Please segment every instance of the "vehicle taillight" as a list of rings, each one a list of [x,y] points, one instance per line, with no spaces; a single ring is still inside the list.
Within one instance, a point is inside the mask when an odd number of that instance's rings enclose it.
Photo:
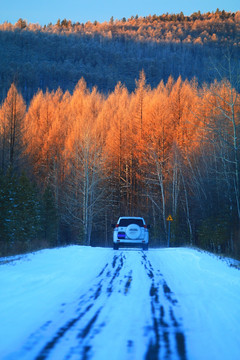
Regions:
[[[144,225],[144,228],[147,228],[147,225]]]
[[[115,228],[118,228],[119,226],[119,224],[116,224]]]

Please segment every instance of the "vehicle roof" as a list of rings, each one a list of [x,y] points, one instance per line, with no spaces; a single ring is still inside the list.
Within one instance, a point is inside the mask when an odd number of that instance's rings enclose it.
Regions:
[[[144,222],[144,218],[142,217],[127,216],[122,216],[124,217],[119,217],[119,219],[117,220],[124,219],[142,219]]]

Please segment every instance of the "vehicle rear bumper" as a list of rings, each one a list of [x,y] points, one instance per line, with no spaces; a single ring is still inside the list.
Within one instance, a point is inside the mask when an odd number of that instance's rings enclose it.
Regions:
[[[115,239],[114,238],[113,243],[121,245],[139,245],[148,244],[148,241],[147,241],[143,239],[134,240],[126,239]]]

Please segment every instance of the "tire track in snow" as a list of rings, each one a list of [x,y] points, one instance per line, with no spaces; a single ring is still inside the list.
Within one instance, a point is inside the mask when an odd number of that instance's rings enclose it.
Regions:
[[[81,329],[75,337],[78,341],[78,345],[71,348],[71,349],[67,356],[69,359],[76,349],[82,348],[82,358],[87,359],[92,345],[82,345],[83,342],[88,342],[87,339],[89,337],[90,333],[102,310],[102,306],[98,308],[97,305],[97,300],[101,295],[104,287],[109,298],[111,294],[114,282],[119,275],[124,263],[125,256],[121,252],[119,255],[115,255],[111,264],[112,270],[108,263],[107,263],[100,272],[97,277],[98,281],[90,287],[86,294],[82,295],[76,311],[77,315],[64,323],[61,327],[54,331],[55,333],[49,341],[43,345],[41,349],[34,358],[37,360],[44,360],[48,358],[62,340],[72,331],[77,327],[81,327]],[[43,325],[40,329],[30,336],[29,340],[25,346],[25,350],[30,351],[40,342],[44,334],[44,329],[51,325],[54,327],[53,321],[49,321],[48,323]],[[89,321],[83,320],[90,312],[94,312]],[[110,277],[108,284],[104,286],[103,281]]]
[[[125,353],[127,359],[136,359],[136,355],[139,348],[139,342],[145,341],[142,347],[140,359],[152,360],[163,359],[173,359],[186,360],[185,336],[182,330],[181,321],[176,310],[178,303],[176,298],[159,270],[154,269],[145,252],[139,251],[129,252],[123,251],[116,255],[114,251],[111,259],[100,271],[95,280],[84,294],[74,303],[64,305],[61,310],[63,316],[60,326],[56,324],[56,319],[48,322],[32,335],[25,347],[26,357],[18,358],[39,360],[54,359],[64,359],[68,360],[79,359],[86,360],[93,359],[96,354],[96,347],[104,336],[111,336],[111,312],[116,310],[113,306],[116,300],[132,306],[139,306],[131,301],[138,299],[139,283],[137,277],[141,272],[144,285],[141,291],[143,292],[139,305],[145,303],[149,307],[148,316],[143,316],[137,334],[129,332],[122,344],[120,356]],[[132,320],[136,318],[136,313],[133,319],[127,318],[123,323],[127,330]],[[115,319],[121,320],[122,314],[120,313]],[[51,334],[50,338],[46,341],[46,333]]]
[[[148,348],[146,353],[145,360],[170,359],[175,358],[173,359],[185,360],[187,359],[185,342],[185,337],[181,325],[181,319],[177,320],[174,311],[174,307],[177,306],[178,302],[170,288],[159,271],[155,274],[152,266],[145,253],[142,257],[144,266],[147,272],[148,277],[150,278],[152,282],[150,288],[149,293],[151,300],[152,323],[153,322],[152,328],[154,336],[150,340]]]
[[[128,292],[130,288],[132,280],[132,270],[131,270],[128,275],[127,280],[125,284],[124,292],[125,296]]]
[[[80,332],[77,338],[81,340],[77,345],[72,347],[65,358],[68,359],[75,358],[76,354],[79,359],[79,353],[81,353],[80,359],[85,360],[91,358],[91,351],[92,347],[91,343],[95,336],[101,332],[102,328],[106,326],[106,323],[104,322],[101,323],[94,328],[93,326],[96,322],[103,308],[103,306],[98,309],[85,327]],[[104,286],[103,290],[101,286],[103,296],[110,297],[113,291],[113,286],[116,280],[119,276],[124,264],[124,260],[127,258],[121,253],[117,256],[116,254],[113,258],[112,265],[113,273],[111,273],[111,270],[108,270],[106,276],[111,280]],[[99,292],[99,287],[97,290],[98,296],[100,296],[101,292]],[[107,278],[102,278],[100,282],[102,283]]]

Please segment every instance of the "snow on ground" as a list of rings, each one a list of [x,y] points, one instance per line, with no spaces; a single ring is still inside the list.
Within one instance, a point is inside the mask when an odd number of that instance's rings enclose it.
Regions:
[[[240,356],[240,271],[213,255],[193,249],[185,248],[151,249],[146,253],[137,249],[121,249],[117,251],[107,248],[95,248],[75,246],[41,251],[20,257],[0,259],[0,360],[65,359],[107,359],[111,353],[111,360],[171,359],[208,360],[238,360]]]
[[[151,260],[153,267],[159,266],[167,282],[176,295],[181,306],[182,316],[184,324],[188,347],[188,353],[189,359],[199,360],[204,359],[240,360],[240,271],[230,267],[223,261],[212,255],[199,251],[188,249],[176,249],[172,248],[160,250],[161,254],[158,252],[150,252],[149,257]]]
[[[88,247],[71,246],[62,248],[41,251],[24,256],[20,260],[9,262],[8,264],[0,266],[0,359],[2,359],[1,355],[9,352],[22,343],[27,336],[39,326],[48,321],[50,316],[62,305],[74,299],[79,289],[84,291],[97,275],[99,271],[107,262],[109,255],[109,249],[95,249]]]

